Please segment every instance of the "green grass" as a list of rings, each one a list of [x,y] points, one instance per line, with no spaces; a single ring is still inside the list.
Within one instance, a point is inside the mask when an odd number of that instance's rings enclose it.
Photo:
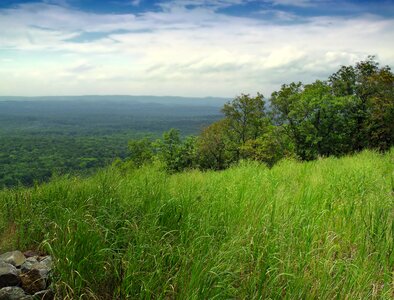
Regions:
[[[367,151],[353,157],[329,158],[307,163],[284,161],[272,169],[253,163],[242,163],[223,172],[205,172],[193,171],[169,176],[156,167],[148,167],[137,170],[109,168],[88,179],[59,178],[50,183],[29,189],[23,188],[0,192],[0,251],[12,248],[27,249],[38,245],[54,256],[56,264],[54,279],[60,298],[69,299],[276,299],[390,299],[394,296],[393,278],[394,264],[393,240],[394,226],[394,149],[384,155]]]

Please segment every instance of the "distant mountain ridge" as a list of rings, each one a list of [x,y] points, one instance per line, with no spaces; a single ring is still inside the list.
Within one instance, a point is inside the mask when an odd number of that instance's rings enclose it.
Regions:
[[[221,107],[225,103],[230,100],[230,98],[214,97],[191,97],[169,96],[154,96],[132,95],[83,95],[81,96],[36,96],[32,97],[18,96],[0,96],[0,101],[19,101],[17,102],[26,101],[74,101],[89,102],[93,101],[108,102],[123,102],[146,103],[151,103],[169,105],[205,106]]]

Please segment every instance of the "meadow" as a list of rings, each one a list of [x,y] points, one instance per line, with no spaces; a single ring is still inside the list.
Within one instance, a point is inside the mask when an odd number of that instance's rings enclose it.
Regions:
[[[394,295],[393,277],[394,263],[393,241],[394,221],[394,148],[384,154],[370,151],[340,158],[331,157],[308,162],[283,160],[270,169],[255,162],[242,161],[225,171],[189,171],[171,175],[162,170],[159,163],[136,169],[123,164],[109,167],[88,178],[68,177],[55,178],[49,183],[27,188],[16,188],[0,191],[0,252],[12,249],[39,249],[52,255],[56,262],[52,281],[60,299],[363,299],[392,299]]]

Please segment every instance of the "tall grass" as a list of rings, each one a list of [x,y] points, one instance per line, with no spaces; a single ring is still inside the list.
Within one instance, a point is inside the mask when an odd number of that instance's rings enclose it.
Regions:
[[[284,161],[272,169],[253,163],[242,163],[223,172],[203,172],[193,171],[171,176],[152,166],[132,171],[113,167],[102,171],[89,179],[59,178],[50,183],[29,189],[22,188],[0,192],[0,233],[9,243],[0,242],[0,250],[4,251],[11,247],[23,249],[39,246],[54,256],[56,264],[54,281],[60,298],[69,299],[265,299],[335,299],[391,299],[394,295],[393,279],[394,263],[393,241],[394,225],[394,150],[384,155],[367,151],[353,157],[329,158],[307,163]],[[10,234],[10,228],[14,228],[14,234]]]

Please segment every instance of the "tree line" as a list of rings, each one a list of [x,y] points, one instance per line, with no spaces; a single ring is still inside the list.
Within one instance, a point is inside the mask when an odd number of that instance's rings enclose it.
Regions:
[[[280,90],[273,92],[269,100],[259,93],[255,96],[242,94],[223,106],[222,110],[224,118],[204,128],[198,136],[192,136],[182,139],[179,130],[172,129],[164,133],[161,139],[154,140],[148,137],[129,141],[129,163],[138,166],[155,161],[161,161],[169,172],[175,172],[193,168],[221,170],[242,159],[256,160],[271,166],[283,158],[290,157],[301,160],[313,160],[319,157],[340,156],[357,152],[367,148],[385,151],[394,145],[394,76],[389,66],[380,66],[372,55],[366,59],[350,66],[343,66],[325,81],[318,80],[310,84],[295,82],[281,85]]]

